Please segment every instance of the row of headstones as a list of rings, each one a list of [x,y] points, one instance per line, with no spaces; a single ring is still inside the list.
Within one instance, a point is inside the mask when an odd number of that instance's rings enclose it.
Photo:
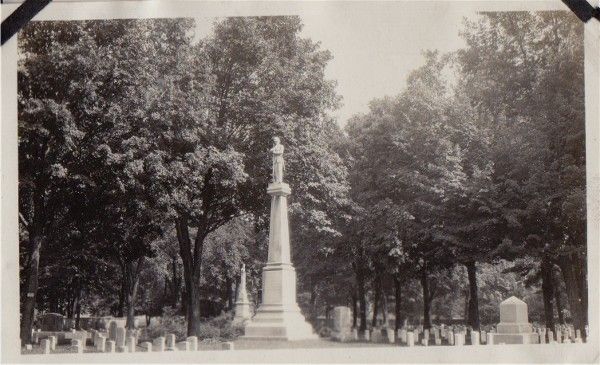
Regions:
[[[405,344],[408,346],[413,346],[417,343],[427,347],[431,344],[442,345],[443,341],[447,344],[453,346],[460,346],[465,345],[467,336],[469,337],[471,345],[490,344],[487,331],[469,331],[443,327],[428,329],[414,328],[413,330],[401,329],[396,333],[391,329],[378,329],[370,331],[365,331],[362,336],[365,341],[395,343],[397,339],[401,344]],[[539,343],[579,343],[583,342],[579,330],[574,332],[574,337],[568,336],[562,337],[560,332],[556,332],[556,342],[553,331],[540,328],[537,332],[540,337]],[[353,328],[351,334],[351,340],[358,341],[360,338],[357,328]],[[493,329],[488,333],[496,333]]]
[[[575,330],[572,326],[565,326],[555,325],[555,331],[553,331],[549,328],[536,328],[535,332],[539,335],[540,343],[582,343],[581,331],[579,329]],[[585,330],[587,336],[588,328],[586,325]]]
[[[185,341],[176,343],[176,338],[174,334],[170,334],[164,337],[159,337],[150,342],[142,342],[140,346],[143,352],[186,351],[198,351],[198,340],[196,336],[188,336]],[[123,353],[127,352],[131,353],[136,352],[137,344],[137,339],[133,336],[128,337],[126,341],[120,337],[116,340],[111,340],[102,334],[94,336],[94,349],[98,352],[112,353],[117,352]],[[52,336],[41,340],[41,347],[44,354],[48,354],[55,350],[57,341],[56,336]],[[80,339],[73,339],[71,342],[71,348],[77,353],[83,353],[85,346],[85,342]],[[221,344],[221,349],[226,350],[233,350],[235,345],[231,342],[225,342]]]

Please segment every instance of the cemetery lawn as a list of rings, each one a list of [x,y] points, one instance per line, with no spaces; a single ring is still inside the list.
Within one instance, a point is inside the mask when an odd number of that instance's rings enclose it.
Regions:
[[[286,349],[319,348],[369,347],[380,347],[399,346],[394,344],[363,342],[341,342],[324,339],[311,340],[291,341],[263,340],[246,340],[241,339],[234,341],[234,350],[251,349]],[[203,350],[203,346],[199,347]]]

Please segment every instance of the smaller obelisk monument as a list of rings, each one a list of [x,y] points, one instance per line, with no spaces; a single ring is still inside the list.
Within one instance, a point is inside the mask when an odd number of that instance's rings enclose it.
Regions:
[[[235,304],[235,308],[234,323],[243,323],[251,319],[250,304],[247,293],[246,286],[246,277],[245,264],[242,264],[240,279],[237,296]]]
[[[302,315],[296,300],[296,274],[290,258],[289,225],[288,221],[287,198],[291,193],[289,185],[283,182],[284,162],[283,156],[284,148],[278,137],[274,137],[274,147],[270,150],[273,156],[273,179],[266,190],[271,197],[270,227],[268,249],[268,261],[262,272],[262,302],[251,322],[246,325],[244,338],[253,339],[269,339],[290,340],[313,339],[319,338],[313,332],[312,328]]]

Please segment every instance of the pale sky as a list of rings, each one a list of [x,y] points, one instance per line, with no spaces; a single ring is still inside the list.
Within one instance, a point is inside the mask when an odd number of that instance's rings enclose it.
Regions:
[[[463,17],[472,18],[476,17],[477,9],[472,5],[456,6],[456,3],[443,4],[430,2],[376,3],[323,2],[302,10],[299,15],[305,25],[301,35],[320,42],[323,49],[327,49],[333,54],[333,60],[327,65],[326,78],[338,81],[337,91],[342,97],[342,106],[333,114],[342,128],[353,114],[367,112],[369,100],[389,95],[396,95],[402,91],[408,74],[425,62],[421,51],[437,49],[442,52],[452,51],[464,46],[464,42],[459,36],[459,31],[462,27]],[[214,19],[197,18],[196,37],[202,37],[210,33]]]

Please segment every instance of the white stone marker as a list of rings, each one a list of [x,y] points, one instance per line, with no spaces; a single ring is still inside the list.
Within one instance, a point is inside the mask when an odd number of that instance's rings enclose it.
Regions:
[[[447,338],[449,345],[454,346],[455,342],[455,336],[453,332],[454,331],[449,331],[447,335],[449,336]]]
[[[500,303],[500,323],[496,326],[497,332],[493,337],[493,344],[505,343],[506,344],[528,344],[537,343],[539,336],[533,332],[533,327],[528,321],[528,317],[527,304],[521,300],[513,296]]]
[[[186,338],[186,340],[189,344],[189,351],[197,351],[198,349],[198,338],[195,336],[190,336]]]
[[[176,344],[175,348],[176,347],[178,351],[189,351],[189,342],[187,341],[182,341],[177,343]]]
[[[485,331],[481,331],[481,342],[482,344],[486,344],[487,342],[487,332]]]
[[[78,353],[83,353],[83,345],[81,340],[79,339],[75,339],[71,341],[71,345],[75,350]]]
[[[576,340],[577,338],[581,338],[581,332],[578,328],[575,332],[575,336]]]
[[[161,352],[165,351],[165,337],[161,337],[158,337],[153,340],[153,346],[156,350],[157,352]]]
[[[126,337],[125,338],[126,333],[126,329],[122,327],[118,327],[116,330],[116,334],[115,341],[117,349],[117,350],[122,347],[125,347]]]
[[[40,345],[44,354],[50,354],[51,348],[51,344],[49,339],[42,339],[41,341],[41,345]]]
[[[554,336],[553,331],[549,330],[547,331],[548,339],[548,343],[552,343],[556,342],[554,340]]]
[[[302,315],[296,299],[296,274],[290,258],[290,247],[287,197],[292,193],[289,185],[283,182],[283,171],[284,161],[283,157],[284,147],[280,142],[279,138],[274,138],[275,145],[271,150],[273,157],[273,178],[267,189],[267,193],[271,196],[271,207],[267,263],[262,272],[262,301],[253,319],[246,325],[244,338],[267,338],[289,340],[318,339],[311,326]]]
[[[105,352],[110,353],[114,353],[116,349],[116,344],[114,340],[107,340],[106,343],[106,347]]]
[[[175,351],[177,350],[176,345],[176,338],[174,334],[167,334],[166,337],[166,344],[165,351]]]
[[[547,343],[546,338],[546,330],[545,328],[541,328],[539,331],[541,344],[543,344]]]
[[[109,339],[115,341],[116,341],[117,334],[117,330],[118,326],[116,321],[110,321],[109,326]]]
[[[441,344],[441,339],[442,338],[438,337],[434,339],[435,343],[436,346],[440,346]]]
[[[412,331],[408,331],[410,332],[407,332],[407,344],[409,347],[413,347],[414,345],[414,333]]]
[[[365,341],[369,342],[370,340],[370,332],[368,329],[364,331],[363,336]]]
[[[454,342],[455,346],[463,346],[464,344],[464,334],[462,333],[455,333],[454,336]]]
[[[407,330],[403,328],[404,329],[399,330],[399,335],[400,341],[403,345],[404,344],[407,342]]]
[[[223,342],[221,345],[221,349],[224,350],[234,350],[234,343],[232,342]]]
[[[142,342],[140,345],[145,352],[152,352],[152,343],[148,342]]]
[[[240,282],[238,287],[238,291],[235,304],[234,312],[235,314],[233,319],[234,323],[244,323],[252,318],[250,307],[250,300],[249,302],[246,286],[246,277],[245,264],[242,264],[241,272],[240,277]]]
[[[421,344],[424,346],[428,346],[429,342],[429,338],[427,337],[423,337],[421,341]]]
[[[471,341],[471,345],[479,346],[480,344],[480,335],[478,331],[471,331],[470,337]]]
[[[50,336],[48,337],[50,341],[51,350],[54,351],[56,350],[57,341],[57,337],[55,336]]]
[[[359,339],[358,333],[358,329],[357,328],[353,328],[351,334],[353,342],[354,341],[358,341]]]
[[[25,347],[26,350],[31,351],[32,349],[32,344],[26,344]]]
[[[562,333],[559,328],[558,331],[556,333],[556,342],[558,343],[562,343]]]
[[[105,352],[106,348],[106,342],[107,338],[102,335],[96,339],[95,346],[96,350],[100,352]]]
[[[136,351],[136,347],[137,341],[136,337],[132,336],[131,336],[127,338],[126,345],[128,352],[130,352],[132,353]]]

